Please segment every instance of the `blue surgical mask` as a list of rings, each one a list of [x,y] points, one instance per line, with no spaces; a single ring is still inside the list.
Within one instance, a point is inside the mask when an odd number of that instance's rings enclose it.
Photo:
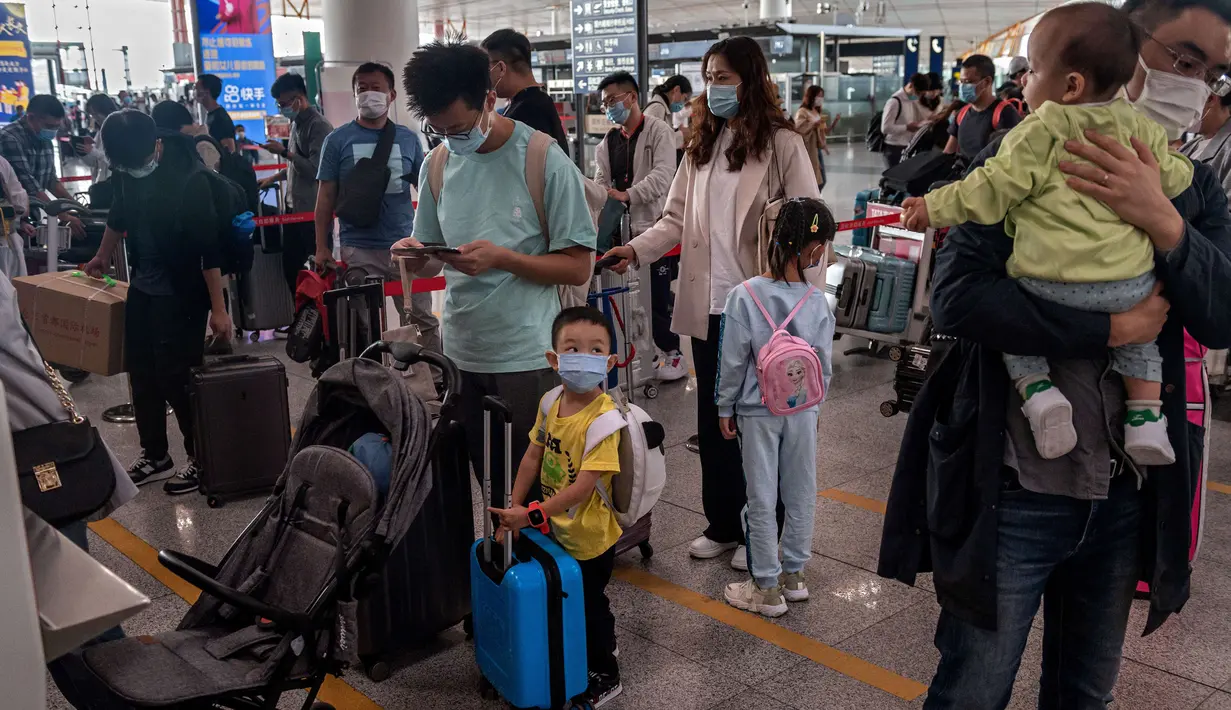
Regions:
[[[462,158],[476,153],[486,140],[490,129],[490,125],[486,130],[481,127],[483,115],[479,120],[466,134],[459,136],[445,136],[442,141],[450,152]]]
[[[719,118],[730,119],[737,115],[739,108],[739,101],[737,91],[739,84],[734,85],[710,85],[707,90],[707,104],[710,111]]]
[[[913,101],[914,101],[918,100],[919,96],[911,94],[907,94],[907,96],[908,100]]]
[[[669,107],[671,113],[677,113],[683,110],[685,106],[685,101],[678,101],[676,102],[672,102]]]
[[[582,394],[590,392],[603,383],[608,373],[608,364],[609,356],[589,353],[562,353],[557,355],[558,361],[558,371],[564,385],[571,391],[578,394]]]
[[[977,90],[975,84],[960,83],[958,89],[958,96],[960,100],[966,103],[973,103],[977,97]]]
[[[155,158],[140,168],[127,169],[119,168],[116,169],[127,174],[134,178],[139,179],[147,177],[153,173],[157,168],[159,164],[158,160]]]
[[[39,138],[48,141],[53,141],[57,138],[58,130],[54,128],[44,128],[39,131]]]
[[[299,112],[289,105],[288,107],[279,107],[279,113],[284,117],[292,121],[294,121],[297,116]]]
[[[606,109],[606,116],[611,123],[619,124],[623,124],[628,118],[630,111],[622,102],[612,105]]]

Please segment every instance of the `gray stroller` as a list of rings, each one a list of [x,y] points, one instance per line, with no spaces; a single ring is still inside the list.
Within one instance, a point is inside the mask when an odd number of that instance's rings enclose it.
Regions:
[[[149,637],[129,638],[90,647],[83,652],[84,662],[120,704],[142,708],[274,709],[285,691],[308,690],[303,709],[311,707],[327,674],[339,674],[357,661],[356,595],[410,528],[433,484],[427,469],[438,437],[424,404],[404,384],[403,375],[380,364],[383,354],[390,354],[400,370],[422,360],[444,372],[447,405],[461,380],[451,360],[413,344],[381,342],[372,345],[362,356],[334,365],[322,375],[306,406],[287,465],[267,503],[216,566],[174,551],[160,551],[160,563],[203,591],[176,630]],[[358,437],[373,430],[387,435],[394,451],[387,492],[382,496],[372,474],[345,449]]]

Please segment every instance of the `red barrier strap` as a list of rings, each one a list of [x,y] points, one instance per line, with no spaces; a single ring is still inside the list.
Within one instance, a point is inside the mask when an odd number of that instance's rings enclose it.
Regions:
[[[82,181],[88,181],[92,179],[92,176],[88,175],[81,175],[79,176],[70,176],[61,178],[59,182],[66,183]]]
[[[258,164],[254,166],[254,171],[263,171],[272,170],[276,171],[286,169],[288,168],[288,164],[284,163],[275,163],[273,164]]]
[[[270,226],[310,222],[314,221],[315,215],[311,212],[302,212],[283,215],[275,215],[254,217],[254,222],[257,227]]]
[[[886,215],[841,222],[837,224],[836,231],[846,231],[871,227],[897,225],[901,223],[901,213],[895,213]]]
[[[445,286],[445,279],[442,275],[436,277],[415,279],[412,283],[412,293],[423,293],[444,290]],[[401,281],[390,281],[385,283],[385,295],[388,297],[402,297],[404,293]]]

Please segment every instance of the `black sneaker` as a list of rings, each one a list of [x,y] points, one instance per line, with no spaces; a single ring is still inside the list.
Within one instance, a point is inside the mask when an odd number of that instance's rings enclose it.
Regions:
[[[605,674],[590,672],[589,677],[590,682],[585,696],[588,707],[596,710],[620,695],[622,691],[622,687],[618,673],[612,674]]]
[[[133,483],[139,486],[144,484],[162,480],[170,477],[174,465],[172,460],[168,454],[158,460],[152,460],[143,453],[128,469],[128,474]]]
[[[695,454],[699,454],[700,448],[698,435],[694,434],[687,439],[685,443],[685,449]]]
[[[198,480],[201,470],[196,460],[190,458],[187,465],[176,473],[173,477],[164,484],[164,492],[171,495],[178,495],[196,492],[199,488]]]

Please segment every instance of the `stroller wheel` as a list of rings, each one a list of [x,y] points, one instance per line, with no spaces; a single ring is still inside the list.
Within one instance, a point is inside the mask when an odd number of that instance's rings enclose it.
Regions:
[[[207,505],[211,508],[218,508],[222,507],[224,503],[219,497],[215,496],[208,496],[207,499]]]
[[[655,554],[652,545],[647,541],[639,543],[638,548],[644,560],[649,560]]]
[[[390,669],[387,663],[383,661],[373,661],[365,663],[365,673],[373,682],[381,682],[388,679],[391,674]]]
[[[653,399],[657,397],[659,392],[657,386],[653,384],[648,384],[644,386],[643,392],[644,396],[649,399]]]
[[[889,359],[894,362],[897,362],[901,360],[904,354],[903,348],[899,346],[891,346],[888,351]]]
[[[879,408],[880,413],[885,417],[891,417],[895,415],[899,412],[899,408],[896,402],[890,401],[883,401]]]

